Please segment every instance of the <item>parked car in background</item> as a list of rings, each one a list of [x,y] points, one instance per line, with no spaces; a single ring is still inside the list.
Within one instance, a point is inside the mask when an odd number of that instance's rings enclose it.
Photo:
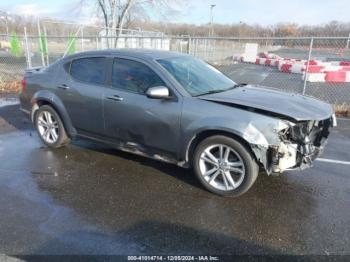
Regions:
[[[254,183],[260,170],[268,174],[281,173],[287,170],[310,167],[314,159],[321,153],[332,126],[336,124],[333,110],[330,105],[312,98],[295,94],[290,94],[260,87],[237,84],[210,65],[189,55],[165,51],[128,49],[116,50],[93,51],[75,54],[64,58],[47,67],[27,70],[23,80],[23,91],[20,97],[22,111],[28,114],[32,120],[42,141],[48,146],[54,148],[61,147],[76,137],[81,137],[100,141],[122,150],[193,169],[199,180],[206,189],[217,194],[227,196],[239,196],[248,190]]]

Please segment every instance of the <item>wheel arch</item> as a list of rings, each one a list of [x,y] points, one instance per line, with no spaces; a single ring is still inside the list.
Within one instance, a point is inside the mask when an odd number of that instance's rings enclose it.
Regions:
[[[207,130],[203,130],[195,134],[189,142],[186,148],[185,157],[185,161],[187,165],[192,166],[192,158],[189,156],[193,155],[196,148],[202,141],[209,137],[217,135],[221,135],[224,136],[229,137],[236,140],[242,144],[251,154],[257,162],[258,163],[260,162],[257,158],[256,154],[252,148],[252,147],[248,141],[247,141],[241,136],[235,133],[224,130],[216,129],[209,129]]]
[[[69,137],[74,137],[77,133],[76,129],[73,126],[70,118],[67,111],[64,106],[61,100],[54,94],[45,90],[42,91],[44,92],[39,92],[35,94],[31,100],[32,107],[31,114],[31,119],[33,123],[34,121],[35,112],[42,106],[45,105],[51,106],[57,113],[60,117],[63,123]]]

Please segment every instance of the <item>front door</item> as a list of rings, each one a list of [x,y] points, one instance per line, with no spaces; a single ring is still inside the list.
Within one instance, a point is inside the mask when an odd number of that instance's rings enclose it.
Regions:
[[[172,156],[176,156],[179,139],[180,120],[181,108],[181,99],[176,98],[167,100],[161,99],[153,99],[146,97],[145,92],[148,88],[156,86],[167,86],[158,74],[153,71],[149,66],[141,62],[127,59],[115,58],[112,67],[112,75],[111,79],[112,87],[109,89],[105,89],[104,98],[104,109],[105,127],[106,135],[112,138],[125,143],[146,148],[147,150],[155,152],[159,151]]]

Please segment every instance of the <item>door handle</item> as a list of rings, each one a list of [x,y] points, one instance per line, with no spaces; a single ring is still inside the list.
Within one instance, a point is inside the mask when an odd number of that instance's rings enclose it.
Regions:
[[[61,84],[63,85],[56,86],[59,88],[65,90],[69,89],[70,87],[65,84]]]
[[[106,98],[110,100],[119,101],[123,101],[123,98],[117,95],[112,95],[114,96],[107,96]]]

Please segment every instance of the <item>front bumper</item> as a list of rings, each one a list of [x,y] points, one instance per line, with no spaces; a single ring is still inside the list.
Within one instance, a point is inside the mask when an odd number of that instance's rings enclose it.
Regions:
[[[309,168],[313,166],[313,162],[320,156],[321,156],[324,150],[324,146],[327,144],[327,139],[324,139],[321,146],[317,147],[312,144],[304,145],[302,150],[298,145],[294,144],[287,146],[286,145],[280,146],[277,155],[274,160],[272,167],[272,173],[281,173],[288,170],[303,170]],[[285,151],[281,152],[281,147]]]
[[[271,173],[281,173],[287,170],[302,170],[313,166],[314,160],[322,154],[328,138],[330,126],[331,127],[336,125],[336,121],[333,115],[332,118],[322,121],[308,130],[307,132],[305,128],[309,123],[300,124],[295,126],[295,130],[289,131],[287,140],[285,136],[278,146],[273,146],[270,151],[271,153]]]

